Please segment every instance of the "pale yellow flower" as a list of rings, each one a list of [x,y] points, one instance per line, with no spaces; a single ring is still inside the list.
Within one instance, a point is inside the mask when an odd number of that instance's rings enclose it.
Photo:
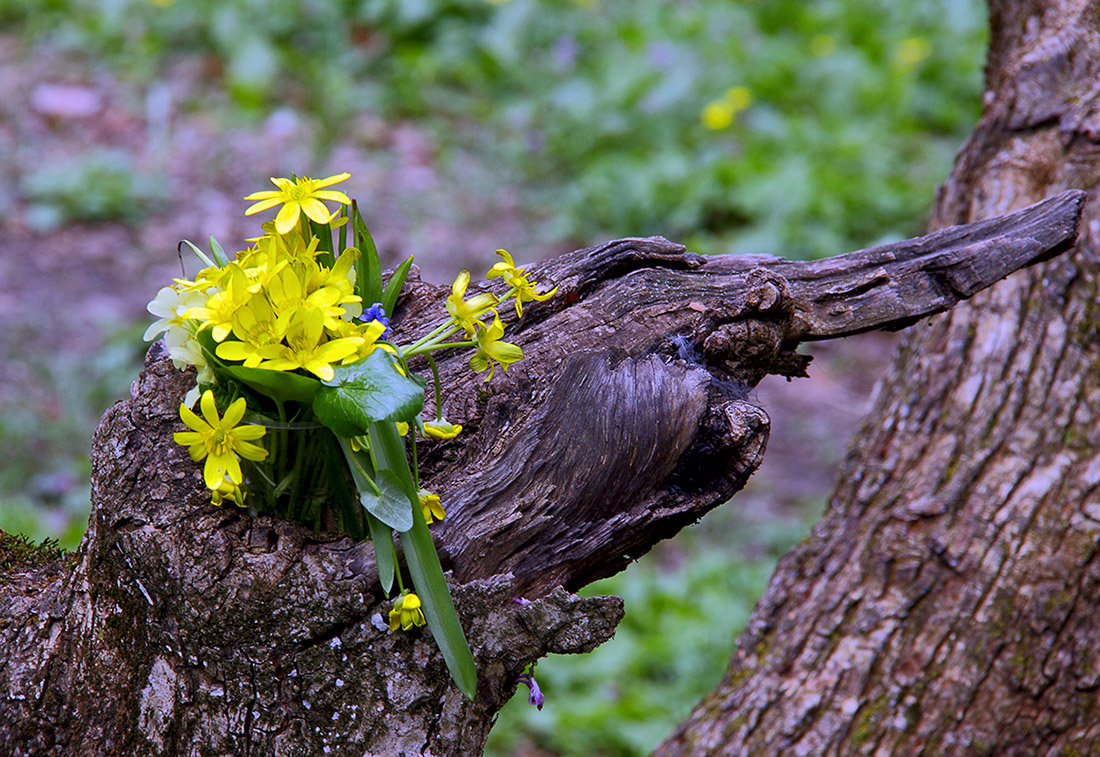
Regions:
[[[452,293],[446,300],[446,307],[455,325],[463,328],[468,338],[473,336],[478,318],[492,308],[498,301],[497,297],[490,293],[483,293],[475,295],[467,301],[463,299],[471,278],[469,271],[465,270],[460,272],[452,286]]]

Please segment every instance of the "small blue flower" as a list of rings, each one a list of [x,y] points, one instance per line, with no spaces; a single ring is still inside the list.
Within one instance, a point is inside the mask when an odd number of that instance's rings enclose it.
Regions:
[[[545,697],[534,678],[533,674],[528,671],[518,677],[517,682],[526,684],[530,688],[529,700],[529,704],[534,706],[541,711],[545,702]]]
[[[389,325],[390,320],[381,302],[377,302],[372,304],[370,308],[362,313],[359,319],[365,323],[377,321],[387,328],[380,338],[389,339],[392,335],[392,330]]]

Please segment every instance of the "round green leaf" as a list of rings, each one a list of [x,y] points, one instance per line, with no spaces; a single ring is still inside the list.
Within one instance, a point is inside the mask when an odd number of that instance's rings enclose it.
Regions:
[[[424,397],[424,382],[400,375],[386,351],[379,349],[354,364],[334,367],[334,379],[323,383],[313,398],[313,409],[318,420],[340,436],[347,438],[367,434],[370,424],[383,421],[412,421],[422,408]]]

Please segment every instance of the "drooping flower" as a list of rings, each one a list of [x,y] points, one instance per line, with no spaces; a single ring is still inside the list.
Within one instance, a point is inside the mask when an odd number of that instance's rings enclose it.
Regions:
[[[442,418],[424,422],[424,428],[425,434],[429,437],[442,440],[454,439],[462,430],[462,426],[458,424],[452,424],[444,418]]]
[[[227,478],[223,478],[219,485],[211,491],[211,504],[221,506],[227,503],[239,506],[244,506],[247,490],[240,485],[234,483]]]
[[[460,272],[452,286],[452,294],[446,299],[446,307],[452,318],[454,325],[463,328],[468,339],[473,336],[476,328],[475,324],[479,323],[478,318],[498,303],[497,297],[490,293],[481,293],[473,296],[467,301],[463,299],[469,284],[470,273],[467,269]]]
[[[393,608],[389,611],[389,627],[392,632],[399,629],[407,631],[416,626],[425,625],[426,621],[421,608],[421,601],[415,593],[405,591],[395,600]]]
[[[490,371],[485,380],[491,380],[495,370],[493,363],[500,364],[506,371],[509,365],[522,359],[523,355],[521,348],[511,343],[500,341],[504,333],[504,326],[500,319],[498,314],[494,313],[493,323],[487,326],[481,322],[477,322],[477,328],[474,337],[476,344],[476,352],[469,362],[470,367],[477,372]]]
[[[529,687],[530,691],[529,696],[529,704],[541,710],[545,703],[545,697],[537,683],[532,672],[525,672],[517,678],[517,682],[525,684]]]
[[[283,205],[275,219],[275,229],[280,234],[287,234],[295,227],[302,213],[317,223],[329,223],[332,217],[322,200],[331,200],[348,206],[352,202],[344,193],[323,188],[348,179],[351,175],[345,172],[328,178],[317,180],[306,178],[300,178],[295,181],[284,178],[270,178],[271,182],[279,189],[252,193],[243,199],[256,202],[245,211],[245,215],[251,215],[281,204]]]
[[[510,254],[501,248],[497,252],[504,260],[493,265],[485,278],[490,279],[501,277],[512,287],[515,293],[515,305],[518,318],[522,316],[522,303],[526,301],[545,301],[554,295],[558,291],[556,287],[548,292],[541,294],[535,290],[537,283],[528,280],[524,269],[516,267]]]
[[[245,398],[239,398],[230,405],[223,417],[219,417],[212,390],[206,390],[200,399],[201,418],[184,405],[180,405],[180,417],[191,431],[173,433],[175,442],[188,447],[191,458],[196,462],[205,458],[204,478],[207,488],[215,491],[225,478],[237,485],[244,483],[238,456],[255,461],[266,459],[267,451],[250,441],[263,437],[265,430],[262,426],[252,425],[238,426],[246,408]]]
[[[418,497],[424,516],[426,524],[429,525],[435,521],[441,521],[445,518],[446,514],[440,503],[440,497],[436,494],[427,490],[421,489],[418,492]]]

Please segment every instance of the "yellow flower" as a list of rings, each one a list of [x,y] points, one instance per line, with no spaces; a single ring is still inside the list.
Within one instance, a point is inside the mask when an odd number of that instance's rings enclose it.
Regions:
[[[265,428],[255,425],[238,426],[247,406],[244,398],[239,398],[230,405],[223,418],[219,417],[212,390],[206,390],[202,396],[200,404],[203,417],[201,418],[184,405],[180,405],[180,417],[192,431],[173,433],[175,442],[188,447],[191,458],[196,462],[205,458],[204,480],[208,489],[217,490],[224,479],[238,485],[244,482],[238,456],[251,460],[263,460],[267,455],[267,451],[250,441],[264,436]]]
[[[445,419],[439,419],[437,420],[424,422],[424,428],[425,434],[429,437],[442,440],[454,439],[462,431],[462,426],[450,423]]]
[[[749,88],[742,86],[737,86],[728,89],[722,97],[707,104],[703,109],[700,117],[704,126],[711,130],[721,130],[730,127],[733,123],[738,113],[749,108],[752,103],[752,93]]]
[[[346,205],[350,205],[350,200],[343,192],[322,189],[351,177],[347,172],[319,180],[300,178],[294,181],[284,178],[270,178],[271,182],[279,188],[275,191],[262,191],[248,195],[244,200],[257,201],[245,211],[245,215],[251,215],[281,204],[283,205],[275,219],[275,228],[279,234],[287,234],[297,225],[301,212],[317,223],[329,223],[333,217],[321,200],[330,200]]]
[[[504,326],[498,315],[494,311],[494,321],[488,326],[478,321],[475,339],[477,351],[469,362],[470,367],[477,372],[490,371],[485,380],[491,380],[496,367],[491,364],[499,363],[506,371],[509,365],[522,359],[523,355],[521,348],[515,345],[500,341],[500,337],[504,335]]]
[[[714,130],[721,130],[727,128],[732,125],[735,113],[734,109],[730,103],[723,99],[719,99],[708,103],[703,109],[700,117],[703,124],[707,129]]]
[[[446,514],[440,503],[439,496],[429,491],[422,489],[418,491],[418,497],[424,516],[426,524],[430,524],[436,521],[440,521],[444,519]]]
[[[305,369],[326,382],[335,377],[332,365],[355,353],[365,340],[360,337],[345,337],[321,343],[324,327],[324,314],[318,308],[302,308],[295,312],[291,318],[285,334],[285,344],[269,344],[258,349],[255,354],[264,361],[256,367],[269,370],[285,371]]]
[[[258,367],[262,359],[258,351],[265,346],[279,344],[284,336],[291,314],[285,313],[277,318],[266,299],[261,296],[256,296],[232,315],[232,333],[240,341],[230,340],[221,342],[215,350],[217,357],[224,360],[243,361],[246,368]]]
[[[467,269],[460,272],[452,286],[452,294],[447,298],[446,307],[451,316],[455,325],[463,328],[468,338],[474,335],[477,319],[499,302],[495,295],[488,293],[483,293],[473,296],[467,302],[463,299],[470,280],[470,273]]]
[[[237,254],[237,262],[242,265],[249,281],[249,291],[254,294],[263,291],[277,274],[291,262],[278,242],[280,238],[266,235],[258,239],[255,247]]]
[[[912,67],[923,61],[929,57],[932,51],[932,46],[928,39],[919,36],[905,39],[897,46],[895,53],[895,59],[904,66],[908,67]]]
[[[423,614],[419,597],[414,593],[405,591],[395,600],[394,605],[389,614],[389,625],[391,632],[399,629],[407,631],[413,627],[425,625],[426,621]]]
[[[523,268],[517,268],[510,254],[502,249],[498,249],[496,253],[502,257],[503,261],[493,265],[487,275],[487,279],[502,277],[513,288],[516,298],[515,306],[518,317],[522,317],[522,302],[527,301],[544,301],[555,295],[557,287],[544,294],[540,294],[535,291],[536,282],[528,281]]]
[[[384,334],[385,326],[376,321],[365,324],[358,324],[347,323],[345,327],[349,333],[359,338],[359,345],[356,351],[343,360],[344,364],[353,363],[372,354],[375,349],[380,347],[387,351],[394,352],[386,345],[378,345],[378,341]],[[405,375],[399,365],[394,365],[400,374]]]

